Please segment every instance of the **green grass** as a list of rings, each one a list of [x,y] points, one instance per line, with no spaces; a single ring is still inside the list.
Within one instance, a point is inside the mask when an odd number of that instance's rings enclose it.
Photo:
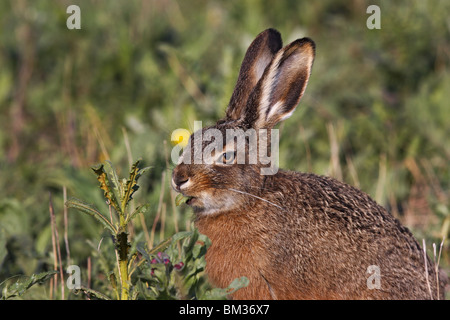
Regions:
[[[440,243],[443,236],[449,237],[450,213],[450,110],[447,96],[450,91],[450,31],[448,27],[449,1],[319,1],[195,1],[116,1],[112,2],[74,1],[4,1],[0,5],[0,82],[0,281],[19,274],[29,276],[53,270],[54,266],[49,201],[51,195],[60,241],[63,265],[74,264],[81,266],[83,284],[101,292],[110,290],[107,272],[115,262],[113,245],[105,230],[90,217],[67,211],[68,222],[64,223],[64,188],[68,197],[76,197],[108,213],[108,208],[89,168],[108,159],[113,162],[120,176],[127,176],[131,161],[140,157],[152,169],[140,178],[141,187],[134,202],[150,205],[144,217],[135,219],[129,235],[134,242],[146,241],[146,230],[154,245],[178,231],[191,230],[191,210],[173,205],[175,195],[171,190],[170,133],[177,128],[192,129],[194,119],[212,124],[223,115],[237,78],[239,67],[248,44],[262,30],[272,26],[280,31],[285,43],[306,35],[316,41],[317,55],[306,93],[294,115],[281,126],[280,167],[331,175],[362,189],[387,208],[413,231],[419,241]],[[77,3],[81,9],[81,30],[67,30],[66,7]],[[381,30],[368,30],[366,9],[372,3],[381,7]],[[30,289],[23,297],[29,299],[51,297],[47,283]],[[446,240],[440,266],[450,269],[450,243]],[[70,258],[63,241],[66,231],[70,250]],[[60,298],[58,288],[51,298]]]

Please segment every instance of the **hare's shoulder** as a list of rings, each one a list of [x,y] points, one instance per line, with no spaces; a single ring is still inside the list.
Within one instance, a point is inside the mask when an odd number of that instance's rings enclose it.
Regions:
[[[309,227],[315,228],[319,227],[322,231],[326,230],[330,234],[334,233],[342,235],[345,229],[348,242],[365,242],[376,241],[382,248],[390,248],[392,252],[403,252],[407,254],[413,252],[420,257],[420,248],[411,231],[400,223],[390,212],[376,202],[366,193],[348,184],[329,177],[306,173],[281,171],[268,180],[279,181],[278,188],[283,190],[283,197],[276,200],[270,199],[274,202],[278,202],[284,209],[284,215],[278,215],[278,220],[282,216],[286,226],[302,225],[302,229]]]
[[[300,193],[306,197],[310,198],[336,200],[346,200],[368,203],[375,203],[368,194],[348,184],[331,177],[319,175],[312,173],[307,173],[284,170],[279,170],[276,174],[266,179],[266,184],[271,186],[275,190],[277,185],[278,188],[284,190],[284,194],[292,194],[292,195]]]
[[[333,178],[310,173],[305,173],[283,170],[279,170],[277,174],[266,178],[265,187],[266,191],[274,195],[277,200],[283,202],[287,209],[303,209],[308,208],[313,211],[332,216],[353,216],[358,220],[364,218],[372,220],[393,220],[393,216],[383,207],[375,202],[368,194],[348,184]]]

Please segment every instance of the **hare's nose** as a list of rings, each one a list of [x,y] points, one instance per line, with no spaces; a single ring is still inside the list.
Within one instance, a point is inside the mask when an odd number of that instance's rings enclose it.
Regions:
[[[182,185],[183,185],[189,181],[189,178],[176,176],[172,178],[174,179],[173,180],[174,184],[178,190],[180,189]]]
[[[178,191],[180,190],[182,186],[186,184],[189,180],[189,177],[181,172],[177,171],[174,171],[172,177],[172,182],[174,189],[176,189]]]

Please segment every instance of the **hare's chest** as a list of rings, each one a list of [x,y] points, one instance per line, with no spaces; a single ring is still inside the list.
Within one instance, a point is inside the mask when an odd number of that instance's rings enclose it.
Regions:
[[[220,231],[212,230],[210,226],[204,229],[200,224],[199,231],[209,237],[212,243],[207,252],[206,257],[206,272],[211,283],[215,286],[223,288],[228,287],[234,279],[245,276],[249,279],[250,283],[247,288],[238,290],[234,298],[238,298],[238,294],[245,294],[246,298],[256,294],[255,299],[269,298],[265,289],[266,285],[261,275],[261,271],[267,263],[267,255],[266,250],[262,244],[253,236],[251,232],[238,232],[232,228],[223,228]]]

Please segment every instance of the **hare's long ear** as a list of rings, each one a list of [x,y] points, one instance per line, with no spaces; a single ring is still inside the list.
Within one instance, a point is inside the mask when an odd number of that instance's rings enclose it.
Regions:
[[[267,66],[272,60],[277,51],[281,50],[282,42],[279,32],[273,29],[267,29],[258,35],[248,48],[240,69],[238,80],[228,106],[226,113],[226,119],[237,120],[241,118],[245,109],[246,104],[250,94],[255,87],[262,76]]]
[[[258,128],[270,128],[279,122],[291,116],[304,92],[310,75],[315,55],[315,45],[313,41],[307,38],[303,38],[295,41],[278,51],[250,96],[246,107],[245,116],[245,121],[249,127]]]

